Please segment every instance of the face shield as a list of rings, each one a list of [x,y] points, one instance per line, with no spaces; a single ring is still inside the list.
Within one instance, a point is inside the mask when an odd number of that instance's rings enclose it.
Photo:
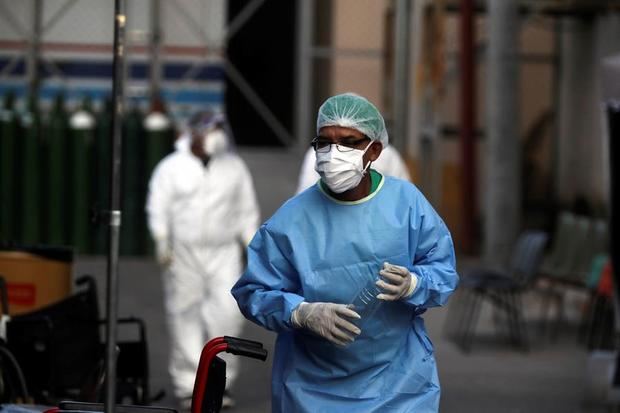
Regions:
[[[226,131],[226,121],[224,115],[210,111],[202,111],[191,117],[188,124],[193,140],[200,144],[205,154],[209,156],[215,156],[228,150],[229,143]]]

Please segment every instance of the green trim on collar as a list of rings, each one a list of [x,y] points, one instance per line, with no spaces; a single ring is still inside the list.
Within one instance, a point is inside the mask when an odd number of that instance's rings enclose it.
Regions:
[[[371,181],[371,188],[370,192],[371,194],[375,192],[379,186],[381,182],[382,178],[382,175],[377,171],[373,169],[370,169]]]

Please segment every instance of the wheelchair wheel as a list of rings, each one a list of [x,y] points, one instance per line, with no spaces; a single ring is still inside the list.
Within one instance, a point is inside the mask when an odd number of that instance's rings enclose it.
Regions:
[[[22,370],[17,361],[11,352],[6,346],[4,342],[0,342],[0,403],[26,403],[31,402],[31,398],[28,392],[26,382]]]

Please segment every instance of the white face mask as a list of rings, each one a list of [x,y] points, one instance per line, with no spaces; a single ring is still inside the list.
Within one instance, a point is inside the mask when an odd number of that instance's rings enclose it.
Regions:
[[[206,134],[203,143],[203,150],[207,155],[212,156],[219,154],[227,150],[228,142],[226,135],[224,131],[220,129],[216,129],[211,131]]]
[[[365,167],[363,164],[363,157],[374,141],[371,141],[364,150],[356,149],[346,152],[340,152],[333,144],[328,152],[316,152],[316,160],[315,169],[321,178],[334,193],[341,193],[356,187],[360,182],[370,164],[370,161]]]

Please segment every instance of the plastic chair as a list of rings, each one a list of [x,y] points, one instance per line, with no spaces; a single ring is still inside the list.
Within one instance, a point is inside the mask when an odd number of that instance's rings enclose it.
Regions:
[[[569,241],[556,237],[555,244],[563,245],[563,262],[541,269],[542,275],[547,284],[543,292],[544,297],[541,306],[541,314],[544,321],[542,326],[544,331],[549,323],[549,312],[553,302],[556,308],[556,317],[553,323],[552,337],[557,337],[561,323],[564,318],[564,299],[566,291],[571,289],[588,290],[588,281],[593,263],[596,257],[607,250],[609,234],[607,221],[601,219],[593,220],[586,217],[575,216],[573,221],[562,236],[566,237]]]
[[[567,265],[571,260],[577,250],[578,245],[574,242],[574,233],[577,226],[577,217],[573,214],[569,212],[562,212],[558,217],[555,230],[552,238],[553,240],[550,253],[544,256],[540,270],[541,274],[546,275],[551,275],[563,273]]]
[[[613,298],[614,294],[613,281],[613,272],[611,262],[608,258],[599,272],[600,277],[592,293],[591,299],[589,303],[589,309],[585,316],[584,327],[584,336],[588,350],[592,351],[597,349],[614,350],[614,309]]]
[[[521,295],[532,286],[537,276],[548,236],[545,232],[529,230],[522,233],[519,237],[512,252],[509,267],[504,271],[500,271],[483,268],[474,269],[463,277],[459,285],[459,299],[456,303],[457,316],[449,315],[449,320],[456,324],[456,330],[453,338],[464,351],[470,351],[472,346],[476,326],[483,301],[487,301],[493,306],[495,311],[500,311],[506,316],[508,331],[512,342],[526,350],[529,348],[526,329],[521,302]]]
[[[541,266],[540,271],[542,275],[550,279],[567,280],[579,278],[575,275],[579,272],[587,272],[589,268],[589,262],[585,264],[591,254],[590,249],[592,233],[592,228],[591,221],[588,217],[574,215],[571,213],[565,212],[559,215],[557,230],[553,238],[554,239],[550,255],[545,257]]]

